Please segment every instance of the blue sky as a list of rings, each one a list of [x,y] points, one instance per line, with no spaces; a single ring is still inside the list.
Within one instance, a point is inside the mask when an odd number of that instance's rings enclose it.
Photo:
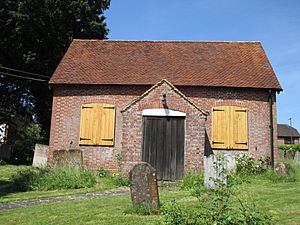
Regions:
[[[196,40],[247,41],[261,41],[263,46],[284,90],[277,97],[277,101],[278,123],[289,123],[289,118],[292,118],[293,126],[300,130],[300,0],[184,0],[111,0],[111,8],[105,13],[107,17],[106,21],[110,30],[109,39],[128,40]]]

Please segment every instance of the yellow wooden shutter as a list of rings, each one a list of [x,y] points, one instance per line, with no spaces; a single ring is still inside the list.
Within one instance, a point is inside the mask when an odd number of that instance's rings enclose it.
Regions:
[[[80,136],[79,145],[95,145],[114,146],[114,137],[115,115],[115,106],[109,104],[91,103],[82,105],[81,113],[80,132]]]
[[[95,145],[96,141],[95,137],[97,136],[97,124],[94,123],[97,123],[97,104],[93,103],[89,103],[87,104],[82,104],[81,111],[80,130],[79,144],[84,145]]]
[[[229,130],[229,126],[230,108],[227,106],[219,106],[213,108],[212,119],[212,147],[215,148],[222,148],[220,149],[228,148],[229,144],[228,142]]]
[[[100,139],[100,145],[111,146],[115,145],[114,144],[114,138],[115,114],[115,106],[113,105],[108,104],[104,104],[102,105],[101,114],[101,120]]]
[[[231,122],[232,130],[230,140],[230,147],[234,149],[248,149],[248,126],[247,109],[245,108],[233,106],[231,108],[231,118],[232,124]]]

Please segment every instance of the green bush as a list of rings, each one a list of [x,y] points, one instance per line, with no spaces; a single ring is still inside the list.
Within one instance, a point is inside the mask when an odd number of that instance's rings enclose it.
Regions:
[[[192,208],[185,208],[180,205],[174,200],[162,207],[162,212],[164,219],[164,224],[169,225],[185,225],[189,224],[190,225],[194,224],[195,225],[199,224],[200,216],[198,216],[199,212],[196,209]]]
[[[90,187],[94,186],[96,183],[96,179],[92,172],[83,168],[79,167],[71,166],[56,166],[56,167],[44,169],[31,169],[19,172],[12,177],[14,183],[14,187],[18,190],[24,191],[33,190],[46,190],[69,189],[76,189]]]
[[[291,151],[295,151],[293,152],[298,151],[300,151],[300,144],[291,144],[287,145],[278,145],[278,150],[280,151],[284,151],[286,152]]]
[[[270,165],[269,161],[270,161],[268,158],[264,159],[260,159],[256,160],[250,155],[246,154],[242,154],[240,155],[235,157],[236,161],[236,170],[237,174],[245,174],[252,175],[261,174],[267,171],[269,165]]]
[[[41,128],[42,127],[38,124],[34,123],[30,123],[30,124],[24,127],[20,130],[18,131],[17,135],[16,140],[13,146],[13,159],[16,161],[13,163],[22,164],[31,164],[32,162],[34,151],[34,147],[36,143],[41,143],[43,139]]]

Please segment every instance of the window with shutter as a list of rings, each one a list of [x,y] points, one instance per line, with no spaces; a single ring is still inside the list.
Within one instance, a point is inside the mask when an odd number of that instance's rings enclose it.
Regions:
[[[212,132],[213,130],[212,137],[212,144],[213,148],[228,148],[229,144],[228,141],[229,126],[228,126],[230,113],[229,108],[225,106],[221,106],[213,108],[212,121]]]
[[[247,109],[245,108],[233,106],[219,106],[213,108],[212,117],[212,147],[219,149],[248,149],[248,126]]]
[[[114,134],[115,112],[115,106],[109,104],[91,103],[86,104],[82,104],[81,113],[80,131],[80,135],[79,144],[82,145],[93,145],[114,146]]]
[[[236,149],[248,149],[248,128],[247,109],[245,108],[232,106],[231,109],[232,119],[231,124],[232,128],[231,137],[231,148]]]

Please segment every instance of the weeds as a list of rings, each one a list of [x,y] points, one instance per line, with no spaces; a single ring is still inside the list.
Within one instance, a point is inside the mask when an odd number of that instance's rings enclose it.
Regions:
[[[130,184],[128,179],[123,179],[120,174],[121,173],[111,173],[103,167],[100,167],[97,171],[97,173],[98,177],[103,178],[107,178],[111,180],[114,185],[118,187],[123,186],[129,186],[129,184]]]
[[[82,188],[93,187],[96,183],[96,179],[92,172],[88,170],[81,167],[69,166],[56,166],[52,168],[42,169],[29,169],[24,171],[20,171],[14,175],[13,174],[12,180],[14,184],[14,188],[21,191],[38,190],[49,190],[72,189],[77,189]]]
[[[204,187],[202,174],[188,174],[183,180],[183,188],[191,190],[191,194],[198,199],[198,204],[194,207],[184,207],[174,200],[170,203],[166,204],[162,209],[165,224],[170,225],[190,225],[211,224],[220,225],[251,224],[256,225],[271,224],[272,220],[268,215],[258,209],[255,204],[245,199],[241,199],[237,197],[237,183],[242,182],[236,175],[232,175],[226,170],[225,161],[221,158],[217,156],[217,160],[214,165],[218,171],[219,175],[218,178],[213,178],[214,185],[214,189],[207,190]],[[240,174],[244,176],[250,174],[263,173],[261,169],[256,166],[257,165],[252,158],[246,156],[237,162],[243,164],[239,167],[240,171]],[[227,187],[223,179],[229,179]]]
[[[186,190],[190,190],[194,188],[196,186],[203,186],[204,180],[204,176],[202,172],[203,171],[199,171],[195,173],[190,173],[184,176],[182,182],[181,189]]]
[[[97,170],[97,174],[100,178],[107,177],[108,177],[109,173],[110,172],[103,167],[101,167]]]
[[[138,204],[134,206],[131,206],[125,209],[124,214],[129,214],[146,215],[158,215],[160,213],[159,209],[152,209],[148,207],[145,204],[141,203],[142,204]]]

